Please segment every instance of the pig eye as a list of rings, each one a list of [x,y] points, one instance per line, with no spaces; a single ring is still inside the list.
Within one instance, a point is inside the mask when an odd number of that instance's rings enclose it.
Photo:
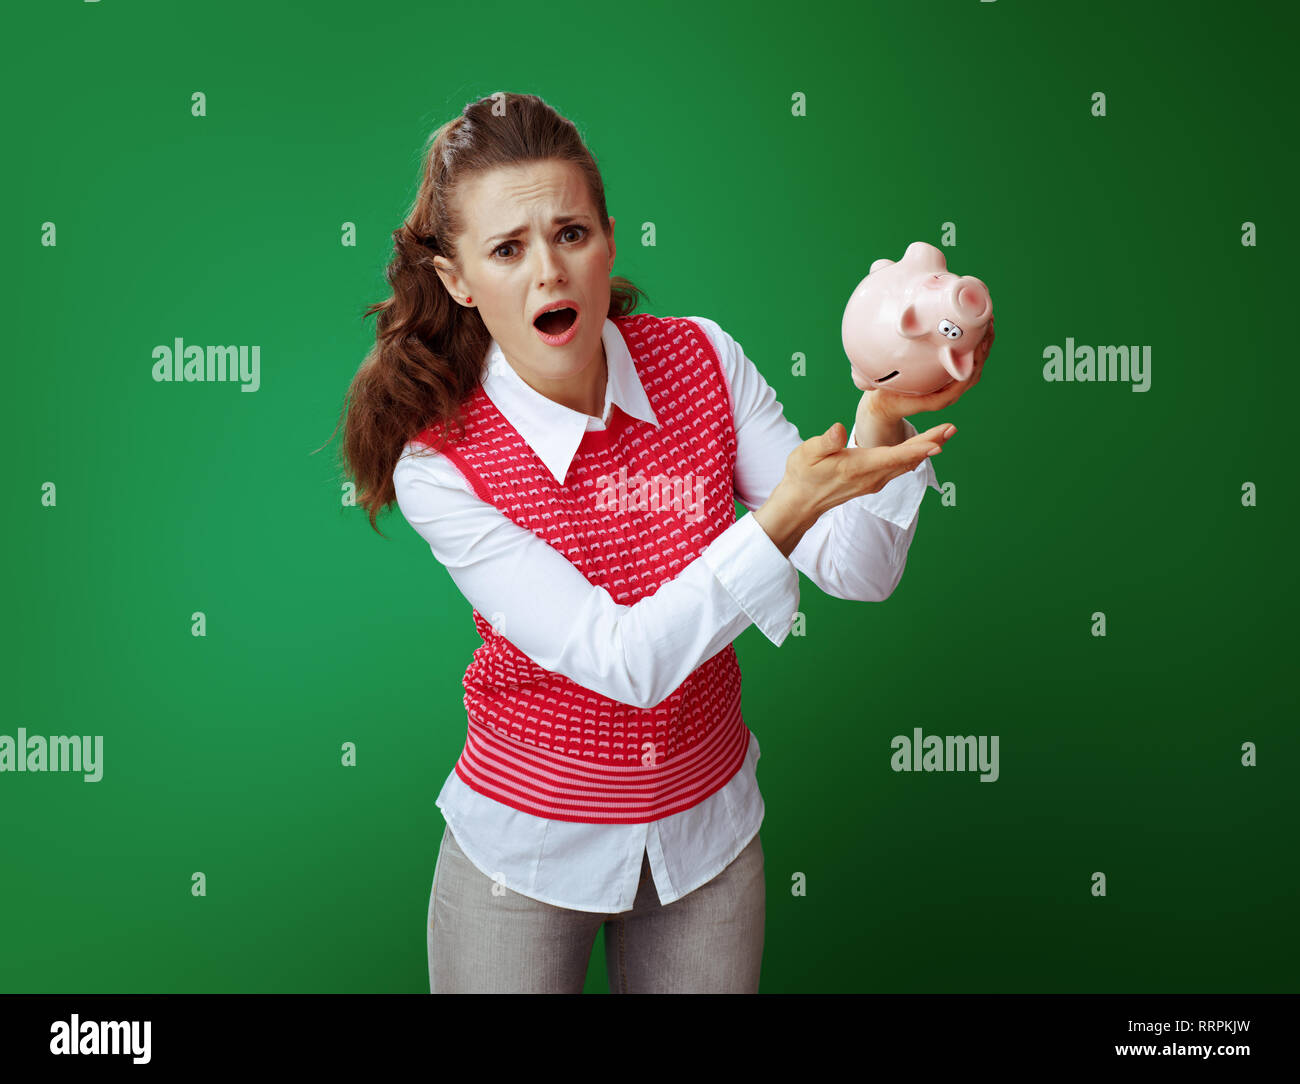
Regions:
[[[954,340],[962,335],[962,330],[950,321],[944,319],[940,321],[938,328],[939,332],[949,339]]]

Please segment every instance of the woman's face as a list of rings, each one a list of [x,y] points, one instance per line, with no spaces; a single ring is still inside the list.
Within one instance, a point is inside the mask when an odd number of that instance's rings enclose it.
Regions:
[[[487,328],[521,378],[540,393],[575,410],[599,417],[605,394],[605,360],[601,335],[610,302],[610,277],[615,257],[612,216],[607,242],[579,168],[571,163],[551,160],[498,168],[466,179],[456,196],[466,229],[456,246],[460,273],[444,257],[434,257],[442,282],[459,302],[470,296]],[[577,311],[576,323],[548,338],[533,323],[539,310],[561,301]]]

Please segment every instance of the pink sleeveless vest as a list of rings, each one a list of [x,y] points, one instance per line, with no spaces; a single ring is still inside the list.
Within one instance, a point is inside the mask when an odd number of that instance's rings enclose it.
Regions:
[[[734,519],[735,434],[725,376],[707,334],[689,319],[634,314],[616,320],[659,425],[640,421],[614,406],[605,431],[587,431],[561,485],[479,386],[464,405],[465,437],[443,449],[481,498],[558,550],[594,585],[603,586],[617,603],[630,606],[680,574]],[[721,789],[742,765],[750,736],[741,716],[741,677],[734,647],[730,644],[691,673],[673,693],[651,709],[615,701],[533,663],[475,609],[473,619],[481,640],[463,677],[468,737],[454,770],[470,788],[513,808],[542,818],[591,823],[642,824],[688,809]],[[436,429],[429,428],[415,439],[432,445]]]

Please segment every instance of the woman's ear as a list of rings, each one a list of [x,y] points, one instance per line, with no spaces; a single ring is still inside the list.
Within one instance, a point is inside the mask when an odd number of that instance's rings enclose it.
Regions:
[[[460,277],[456,273],[453,265],[444,256],[434,256],[434,263],[435,269],[448,293],[455,299],[464,295],[461,288]]]

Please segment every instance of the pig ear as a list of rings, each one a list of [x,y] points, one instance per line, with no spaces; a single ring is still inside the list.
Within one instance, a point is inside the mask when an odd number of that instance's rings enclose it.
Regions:
[[[950,345],[940,349],[940,360],[945,370],[957,381],[965,381],[972,375],[974,364],[972,351],[956,352]]]
[[[905,338],[914,338],[920,336],[923,331],[915,303],[909,303],[900,313],[895,329],[896,333]]]
[[[878,270],[891,265],[895,262],[887,258],[881,258],[873,262],[869,269],[868,275],[874,273]]]

